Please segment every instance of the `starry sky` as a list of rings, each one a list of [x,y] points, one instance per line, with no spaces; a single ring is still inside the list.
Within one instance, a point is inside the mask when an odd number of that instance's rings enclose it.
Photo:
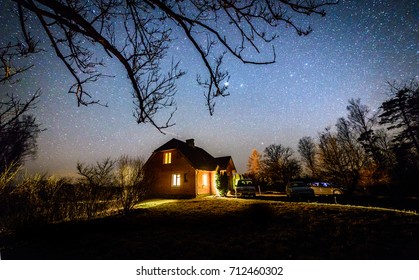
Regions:
[[[133,110],[130,85],[121,67],[109,61],[105,72],[115,77],[100,80],[95,86],[94,95],[109,107],[96,106],[78,107],[75,98],[67,93],[73,81],[62,64],[50,49],[31,58],[34,66],[19,84],[6,88],[6,92],[15,91],[23,96],[40,88],[43,94],[37,107],[33,112],[44,130],[39,136],[37,158],[26,162],[26,168],[30,171],[66,176],[76,174],[76,162],[94,163],[107,157],[117,158],[124,154],[148,158],[154,150],[172,138],[183,140],[194,138],[196,145],[203,148],[214,156],[231,155],[239,172],[245,172],[248,158],[254,147],[261,153],[269,144],[279,144],[290,147],[297,151],[298,140],[305,136],[316,137],[325,127],[334,125],[339,117],[346,116],[346,107],[350,98],[358,98],[374,110],[387,98],[387,81],[405,81],[419,78],[419,2],[408,0],[371,0],[367,1],[341,0],[338,5],[326,8],[327,16],[323,18],[315,16],[303,20],[311,24],[313,31],[309,36],[301,37],[289,28],[282,28],[278,39],[274,42],[276,51],[276,63],[269,65],[245,65],[231,57],[226,57],[225,66],[231,75],[229,87],[230,96],[216,100],[215,114],[211,117],[205,104],[204,91],[196,83],[196,75],[204,69],[198,55],[181,35],[173,42],[169,54],[180,60],[180,67],[188,73],[178,81],[177,110],[173,120],[177,125],[165,130],[165,136],[149,124],[137,124],[132,114]],[[9,1],[1,0],[0,22],[3,27],[2,41],[14,34],[17,23],[8,11]]]

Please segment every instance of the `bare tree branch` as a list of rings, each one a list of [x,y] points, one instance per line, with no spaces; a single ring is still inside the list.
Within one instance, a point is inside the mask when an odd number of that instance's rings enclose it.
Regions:
[[[176,108],[174,97],[176,90],[176,81],[186,73],[179,69],[178,62],[173,62],[165,68],[169,46],[172,41],[179,33],[184,34],[202,62],[206,70],[206,78],[198,76],[197,81],[205,90],[205,98],[210,114],[214,114],[215,98],[229,95],[226,84],[230,77],[229,72],[223,68],[223,57],[230,55],[245,64],[257,64],[261,65],[274,63],[276,59],[275,49],[272,43],[279,35],[279,29],[282,25],[291,27],[300,35],[308,35],[311,31],[311,26],[301,27],[293,16],[325,15],[324,7],[338,3],[331,0],[264,0],[260,1],[248,0],[148,0],[144,1],[122,0],[74,0],[70,1],[58,0],[12,0],[17,6],[22,35],[28,52],[34,52],[37,46],[33,37],[27,30],[27,17],[34,13],[57,55],[75,80],[68,92],[75,95],[79,105],[86,105],[101,102],[88,93],[86,85],[105,76],[101,68],[105,66],[100,56],[93,46],[98,44],[110,58],[115,58],[123,66],[133,90],[134,115],[138,123],[150,123],[160,130],[172,126],[171,120]],[[252,53],[263,54],[266,50],[265,43],[273,46],[267,50],[272,51],[270,59],[254,59]],[[168,110],[168,120],[161,125],[156,119],[157,112]],[[10,63],[6,60],[1,60],[5,76],[10,76]],[[208,43],[202,47],[201,41],[206,38]],[[223,26],[229,26],[228,32]]]

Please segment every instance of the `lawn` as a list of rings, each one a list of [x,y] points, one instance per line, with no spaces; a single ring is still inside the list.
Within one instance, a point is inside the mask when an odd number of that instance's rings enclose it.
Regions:
[[[127,216],[118,215],[91,221],[56,224],[29,230],[23,233],[0,237],[1,255],[3,259],[419,259],[419,217],[416,213],[374,208],[322,204],[318,203],[292,202],[207,197],[187,200],[150,200],[139,205],[131,215]]]

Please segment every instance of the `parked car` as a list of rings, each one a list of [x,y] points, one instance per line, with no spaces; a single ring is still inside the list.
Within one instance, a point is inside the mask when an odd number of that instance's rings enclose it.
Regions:
[[[255,197],[256,195],[256,187],[251,179],[242,179],[238,181],[236,188],[236,196],[237,196],[246,197],[244,196]]]
[[[288,197],[297,197],[320,196],[334,196],[343,195],[344,191],[340,188],[330,183],[324,182],[315,182],[307,183],[300,181],[291,182],[287,185],[286,189],[286,193]]]
[[[291,182],[286,185],[286,195],[289,197],[303,197],[314,196],[314,192],[305,182],[301,181],[293,181],[295,182]]]
[[[325,182],[313,182],[308,184],[308,186],[312,189],[313,189],[315,195],[321,196],[326,195],[332,195],[334,196],[339,195],[343,195],[344,191],[340,188],[336,186],[333,184]]]

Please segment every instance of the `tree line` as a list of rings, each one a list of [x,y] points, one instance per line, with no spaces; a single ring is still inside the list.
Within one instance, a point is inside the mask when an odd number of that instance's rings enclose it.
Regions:
[[[117,212],[128,214],[133,210],[135,205],[144,199],[151,180],[150,176],[146,176],[145,161],[141,158],[124,155],[115,160],[107,158],[94,164],[77,163],[78,178],[60,178],[38,174],[19,177],[19,167],[9,165],[0,175],[0,233],[4,230],[15,230],[55,222],[91,219]]]
[[[389,83],[388,97],[377,110],[373,110],[369,107],[361,103],[361,99],[349,99],[347,107],[347,116],[338,119],[334,127],[330,126],[319,132],[317,137],[307,136],[298,140],[298,157],[292,149],[278,144],[273,144],[265,148],[262,155],[253,149],[248,161],[247,175],[261,183],[284,185],[290,181],[299,179],[331,181],[347,189],[349,193],[359,192],[380,193],[406,195],[419,193],[419,144],[419,84],[416,79],[403,83]]]

